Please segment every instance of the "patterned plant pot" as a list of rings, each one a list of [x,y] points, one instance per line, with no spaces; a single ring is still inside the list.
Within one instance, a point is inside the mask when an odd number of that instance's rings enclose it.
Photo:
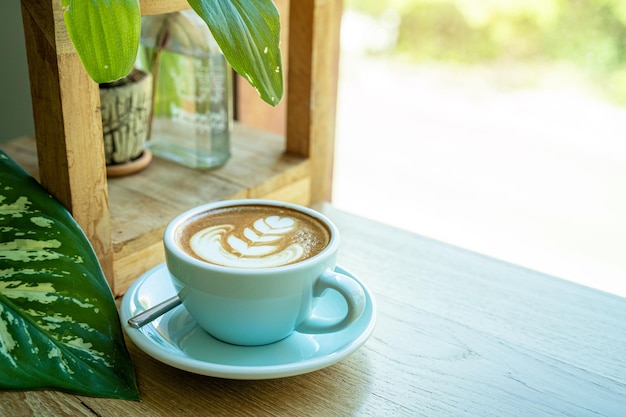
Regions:
[[[126,175],[128,169],[119,167],[124,165],[136,167],[131,170],[131,173],[146,166],[151,156],[145,148],[145,143],[148,138],[150,130],[150,117],[152,102],[152,74],[143,71],[134,69],[129,76],[112,83],[100,84],[100,94],[104,144],[107,169],[111,168],[115,173],[122,169]]]

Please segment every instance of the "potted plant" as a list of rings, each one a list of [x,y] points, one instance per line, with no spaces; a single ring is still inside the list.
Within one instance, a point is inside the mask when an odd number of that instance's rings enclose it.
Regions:
[[[108,176],[119,176],[131,174],[145,168],[150,162],[152,156],[149,150],[144,147],[150,131],[150,118],[152,103],[152,75],[148,72],[134,68],[130,74],[116,81],[99,84],[105,157]]]
[[[85,68],[92,79],[100,84],[107,169],[108,176],[124,175],[143,169],[150,161],[152,154],[142,146],[150,131],[149,118],[144,120],[144,127],[137,127],[137,122],[144,118],[143,105],[130,107],[138,110],[132,114],[122,113],[123,118],[110,118],[116,114],[116,104],[142,101],[146,98],[141,87],[128,86],[109,88],[120,79],[128,81],[129,74],[133,74],[141,33],[141,16],[139,0],[63,0],[64,18],[69,35]],[[281,100],[283,93],[283,83],[282,66],[279,45],[280,25],[278,12],[272,0],[261,0],[250,2],[235,0],[188,0],[189,5],[207,24],[228,62],[240,74],[257,90],[264,101],[275,106]],[[136,96],[128,96],[128,91],[136,88],[140,89]],[[133,128],[122,126],[119,122],[131,124]],[[128,133],[127,139],[121,136],[122,131]]]
[[[276,106],[283,97],[283,83],[282,64],[279,44],[280,40],[280,27],[279,14],[272,0],[243,1],[239,0],[188,0],[188,4],[205,21],[232,68],[241,75],[258,91],[261,98],[270,105]],[[64,11],[64,18],[68,33],[86,70],[93,80],[99,83],[112,82],[128,75],[133,67],[137,54],[140,38],[141,15],[139,0],[62,0]]]

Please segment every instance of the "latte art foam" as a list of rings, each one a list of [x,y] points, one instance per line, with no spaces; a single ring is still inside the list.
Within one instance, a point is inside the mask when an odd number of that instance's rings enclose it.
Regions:
[[[327,228],[319,221],[303,213],[294,210],[267,206],[234,206],[205,213],[190,221],[183,228],[178,241],[182,248],[193,256],[204,261],[222,266],[246,268],[268,268],[291,264],[308,258],[320,252],[329,242],[330,234]]]

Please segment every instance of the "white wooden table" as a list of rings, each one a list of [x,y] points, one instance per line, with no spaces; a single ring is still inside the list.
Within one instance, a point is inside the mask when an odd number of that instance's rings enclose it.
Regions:
[[[561,280],[325,207],[324,211],[337,222],[344,239],[338,262],[368,284],[378,303],[378,320],[373,335],[360,349],[342,362],[316,372],[287,378],[258,381],[229,380],[196,375],[167,366],[151,358],[133,345],[129,346],[136,368],[142,402],[131,402],[81,397],[54,392],[0,393],[0,415],[163,416],[202,415],[427,416],[626,416],[626,300]]]

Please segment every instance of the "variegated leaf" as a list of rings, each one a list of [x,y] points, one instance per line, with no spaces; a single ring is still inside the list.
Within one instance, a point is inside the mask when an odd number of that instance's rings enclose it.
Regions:
[[[133,366],[125,346],[115,303],[92,247],[68,211],[4,153],[0,150],[0,370],[0,389],[56,389],[86,395],[130,399],[138,399]]]

